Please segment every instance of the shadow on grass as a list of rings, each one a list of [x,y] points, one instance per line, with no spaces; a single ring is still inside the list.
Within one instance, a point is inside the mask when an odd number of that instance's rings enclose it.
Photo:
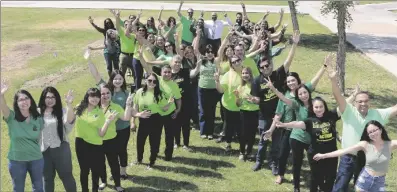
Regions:
[[[191,146],[194,152],[202,153],[204,154],[216,156],[236,156],[240,153],[239,152],[238,150],[233,150],[230,152],[226,152],[225,149],[221,148],[222,147],[205,146],[206,147],[198,146]]]
[[[213,178],[222,179],[224,178],[222,174],[216,172],[198,169],[191,169],[183,167],[171,167],[159,165],[156,165],[155,168],[163,172],[171,172],[183,174],[191,176],[200,177],[206,177]]]
[[[314,34],[301,34],[300,39],[299,46],[302,47],[310,48],[311,49],[324,51],[326,52],[337,51],[338,47],[338,36],[335,34],[321,34],[318,33]],[[351,44],[347,42],[346,52],[360,52],[360,51],[354,48]]]
[[[144,177],[135,175],[131,180],[132,182],[136,184],[141,185],[152,187],[152,188],[139,187],[141,188],[139,190],[133,187],[130,190],[128,187],[126,191],[147,191],[147,188],[149,192],[151,190],[154,191],[162,191],[167,190],[178,191],[182,190],[183,191],[196,191],[198,190],[198,186],[192,183],[185,181],[179,181],[161,177],[154,176],[150,176]],[[154,188],[156,189],[151,189]],[[158,189],[160,190],[155,190]]]
[[[143,192],[141,191],[150,192],[155,192],[160,191],[162,190],[153,189],[155,188],[143,187],[128,187],[123,189],[125,189],[125,192]],[[109,183],[107,188],[115,189],[114,188],[115,186],[110,184]],[[103,191],[107,191],[106,189]]]
[[[174,157],[172,161],[176,163],[180,163],[186,165],[197,166],[199,167],[210,168],[214,170],[216,170],[221,167],[233,168],[236,166],[233,164],[228,162],[215,160],[202,159],[185,157]]]

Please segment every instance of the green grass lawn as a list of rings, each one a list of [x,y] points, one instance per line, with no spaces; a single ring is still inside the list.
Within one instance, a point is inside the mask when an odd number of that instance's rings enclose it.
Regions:
[[[397,13],[397,10],[390,10],[391,12],[396,13]]]
[[[91,15],[99,26],[103,25],[103,19],[112,15],[106,10],[70,9],[39,9],[17,8],[3,8],[1,14],[1,37],[2,41],[1,48],[2,57],[12,53],[15,43],[26,40],[38,40],[46,48],[44,54],[30,61],[21,69],[2,73],[2,78],[6,78],[12,83],[10,89],[6,95],[8,105],[12,105],[12,99],[14,92],[27,81],[55,73],[64,72],[64,80],[55,85],[62,95],[69,89],[75,89],[75,104],[79,103],[88,87],[96,86],[88,71],[86,62],[83,57],[84,48],[89,44],[96,41],[102,41],[103,36],[90,26],[86,18]],[[274,177],[267,168],[258,172],[251,172],[252,162],[238,162],[238,143],[232,143],[233,153],[225,153],[221,146],[213,141],[200,140],[198,132],[191,132],[191,145],[196,149],[194,153],[185,152],[181,149],[177,149],[174,154],[175,158],[171,163],[158,159],[156,168],[151,171],[146,171],[145,166],[129,167],[127,171],[132,176],[132,180],[122,181],[122,186],[131,191],[246,191],[290,191],[294,188],[291,183],[291,168],[290,164],[285,178],[289,180],[281,185],[274,184]],[[356,50],[350,47],[347,49],[346,72],[346,86],[351,89],[358,81],[364,89],[370,90],[374,97],[373,107],[386,107],[396,104],[397,80],[394,76],[375,64]],[[320,67],[326,54],[337,50],[337,37],[324,27],[307,15],[298,16],[302,36],[290,71],[297,71],[305,81],[310,81]],[[6,156],[9,146],[8,130],[2,120],[1,139],[1,191],[12,191],[12,186],[7,167],[8,162]],[[327,77],[323,77],[316,89],[315,95],[323,96],[333,108],[335,102],[330,93],[330,83]],[[387,191],[395,191],[397,186],[397,166],[397,158],[392,158],[387,178]],[[77,181],[78,189],[81,189],[79,178],[79,168],[75,153],[74,138],[74,131],[70,135],[73,163],[73,173]],[[102,75],[106,77],[106,68],[101,50],[95,53],[94,60]],[[302,189],[308,190],[309,167],[305,162],[302,173]],[[129,145],[129,161],[132,162],[136,156],[135,147],[136,137],[132,135]],[[397,122],[395,118],[387,125],[391,138],[397,138]],[[287,56],[289,47],[281,55],[275,58],[276,66],[280,65]],[[41,91],[39,88],[27,88],[37,100]],[[278,14],[271,14],[268,18],[270,24],[274,24],[278,19]],[[63,185],[57,177],[56,182],[56,191],[64,191]],[[65,69],[72,66],[81,68],[78,72],[67,73]],[[143,17],[153,16],[157,15],[158,11],[145,11]],[[250,14],[250,18],[255,21],[261,18],[263,14]],[[31,190],[30,178],[26,178],[26,190]],[[177,14],[165,10],[163,18]],[[292,26],[290,18],[287,14],[283,21]],[[148,162],[149,147],[145,152],[144,163]],[[164,142],[163,138],[159,156],[163,156]],[[133,12],[121,12],[123,18]],[[234,21],[235,13],[228,13]],[[293,32],[288,28],[287,37]]]
[[[361,5],[368,4],[376,4],[385,3],[394,2],[392,1],[359,1],[360,6]]]

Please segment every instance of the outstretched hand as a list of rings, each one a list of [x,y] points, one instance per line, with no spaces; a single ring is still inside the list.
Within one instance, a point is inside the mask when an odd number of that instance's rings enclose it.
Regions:
[[[66,101],[67,105],[71,105],[73,102],[74,98],[73,93],[74,91],[73,90],[69,90],[67,94],[65,96],[65,103]]]
[[[7,92],[8,88],[9,88],[5,80],[3,79],[1,82],[0,87],[1,91],[0,94],[3,95]]]

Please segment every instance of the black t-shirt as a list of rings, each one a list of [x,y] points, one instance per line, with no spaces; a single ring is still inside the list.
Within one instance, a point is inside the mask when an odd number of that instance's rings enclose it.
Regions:
[[[182,65],[183,69],[188,69],[189,71],[189,78],[190,76],[190,71],[194,69],[196,67],[196,63],[194,62],[192,62],[188,59],[184,57],[183,57],[182,61]],[[199,74],[197,74],[194,78],[190,78],[190,82],[193,84],[198,84],[198,78]],[[196,58],[195,60],[197,60]]]
[[[182,97],[182,99],[186,99],[186,97],[190,96],[190,80],[189,76],[190,74],[189,69],[185,68],[181,68],[178,73],[172,73],[172,75],[171,79],[178,84]]]
[[[337,150],[336,137],[337,139],[336,128],[336,123],[340,118],[335,110],[328,112],[328,114],[320,118],[316,117],[311,117],[303,121],[306,126],[306,130],[311,136],[311,144],[309,148],[308,152],[312,154],[321,153],[326,153],[331,152]]]
[[[279,100],[276,94],[270,89],[266,86],[267,82],[267,78],[265,78],[262,73],[261,75],[255,78],[252,84],[252,88],[251,93],[252,95],[260,98],[260,102],[259,105],[262,119],[263,118],[273,118],[274,115],[277,107],[278,100]],[[283,65],[276,70],[271,73],[270,78],[275,88],[282,92],[283,86],[286,79],[286,73]]]
[[[269,29],[268,27],[268,31],[271,33],[275,33],[275,28],[274,27],[270,27]]]

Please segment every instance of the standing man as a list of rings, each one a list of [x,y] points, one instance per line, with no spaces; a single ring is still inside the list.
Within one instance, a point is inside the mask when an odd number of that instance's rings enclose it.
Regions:
[[[233,25],[231,21],[227,16],[227,13],[224,13],[224,16],[226,20],[227,21],[217,20],[217,13],[213,12],[212,13],[212,20],[207,20],[204,22],[204,26],[207,31],[207,42],[212,45],[212,49],[216,57],[221,43],[221,39],[223,31],[225,25],[233,26]]]
[[[383,125],[387,124],[390,118],[397,116],[397,104],[391,107],[382,109],[370,109],[370,98],[368,92],[360,91],[354,97],[354,103],[352,104],[348,103],[344,98],[341,93],[337,83],[337,72],[333,70],[333,67],[330,67],[328,72],[332,83],[332,88],[333,94],[336,100],[343,124],[342,137],[342,148],[348,148],[357,144],[360,140],[364,131],[365,126],[369,121],[374,120],[378,121]],[[347,192],[348,190],[349,182],[354,174],[354,183],[356,183],[358,177],[365,164],[365,154],[358,152],[360,153],[348,154],[341,156],[336,179],[332,192]]]
[[[178,15],[181,23],[182,23],[182,44],[186,45],[187,46],[191,46],[194,37],[192,32],[191,32],[190,28],[192,25],[195,26],[196,21],[193,17],[194,10],[191,8],[190,7],[187,11],[188,15],[188,18],[187,18],[181,14],[181,8],[184,2],[185,1],[181,1],[180,4],[179,8],[177,12]],[[177,49],[179,49],[178,47]]]

